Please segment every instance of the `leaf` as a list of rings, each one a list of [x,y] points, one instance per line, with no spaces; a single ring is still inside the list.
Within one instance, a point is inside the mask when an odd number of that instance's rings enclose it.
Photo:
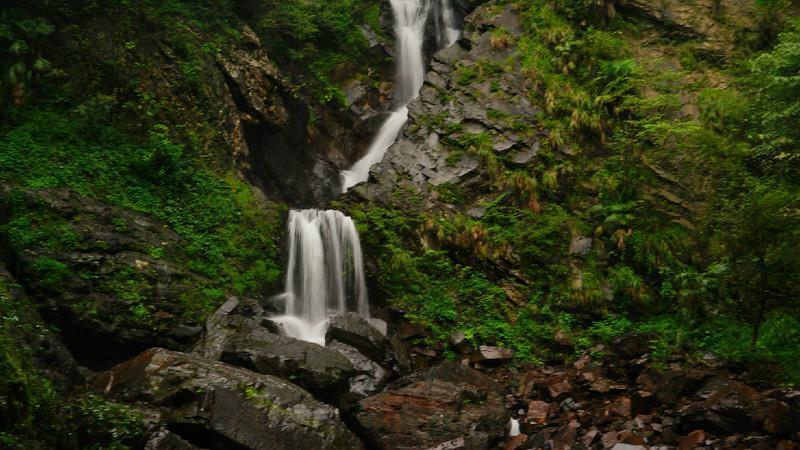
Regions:
[[[21,55],[25,53],[29,50],[29,47],[25,41],[21,40],[16,40],[9,48],[10,52],[16,55]]]
[[[36,72],[37,71],[41,72],[49,70],[51,66],[51,63],[47,60],[43,58],[39,57],[34,61],[33,68]]]

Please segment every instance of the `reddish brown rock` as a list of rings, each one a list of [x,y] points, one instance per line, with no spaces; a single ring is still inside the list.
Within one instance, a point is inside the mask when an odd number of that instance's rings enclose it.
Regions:
[[[527,434],[521,434],[516,436],[510,437],[507,438],[504,446],[504,450],[520,450],[525,449],[528,438]]]
[[[683,439],[681,441],[679,446],[679,450],[691,450],[696,448],[704,444],[706,439],[705,431],[701,430],[695,430],[690,433]]]
[[[590,389],[591,391],[603,394],[610,392],[611,388],[611,383],[608,379],[602,378],[598,379],[591,384]]]
[[[619,398],[612,404],[611,408],[611,412],[616,415],[622,417],[627,418],[631,417],[631,399],[623,396]]]
[[[581,439],[581,443],[586,447],[589,447],[596,439],[599,434],[599,431],[595,428],[594,427],[585,433]]]
[[[487,448],[489,444],[501,438],[509,418],[503,397],[495,383],[484,374],[454,362],[446,362],[425,371],[416,373],[400,379],[383,392],[360,402],[356,420],[366,436],[380,448],[399,449],[436,448],[458,439],[462,448]]]
[[[552,399],[556,400],[564,397],[571,392],[573,388],[570,382],[564,377],[561,378],[553,378],[546,382],[547,388],[548,393]]]
[[[526,417],[526,422],[531,423],[535,423],[541,425],[546,425],[549,414],[550,408],[550,404],[546,402],[542,401],[531,401],[528,406],[528,411]]]
[[[587,365],[591,362],[591,358],[588,354],[583,354],[573,365],[573,367],[578,370],[582,370],[587,367]]]
[[[612,431],[602,434],[601,441],[604,448],[610,448],[620,442],[619,435],[617,432]]]
[[[572,449],[577,439],[578,431],[580,424],[577,420],[571,420],[568,425],[559,429],[553,440],[553,450],[568,450]]]

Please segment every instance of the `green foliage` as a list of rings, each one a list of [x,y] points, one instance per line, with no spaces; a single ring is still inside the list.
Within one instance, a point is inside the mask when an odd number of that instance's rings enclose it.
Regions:
[[[780,35],[778,43],[773,50],[754,58],[751,63],[751,73],[747,81],[753,96],[752,106],[749,111],[750,123],[749,138],[754,142],[753,157],[766,173],[780,173],[796,180],[800,172],[800,132],[796,126],[800,119],[800,24],[797,20],[789,29]]]
[[[331,102],[346,106],[347,100],[338,83],[344,81],[339,74],[368,76],[366,69],[370,63],[368,56],[369,44],[360,28],[366,26],[379,37],[381,33],[379,4],[362,0],[345,0],[325,1],[319,0],[297,1],[269,0],[265,2],[252,2],[247,4],[247,17],[254,17],[255,29],[262,37],[271,56],[303,70],[298,72],[298,88],[310,89],[317,100],[323,103]]]
[[[278,279],[281,271],[274,235],[280,228],[281,207],[260,204],[254,197],[250,187],[232,175],[221,175],[202,166],[185,147],[170,140],[166,125],[153,126],[145,142],[140,142],[103,122],[102,118],[79,111],[67,112],[45,107],[29,108],[14,112],[12,124],[0,140],[0,181],[32,188],[69,187],[84,195],[97,198],[112,204],[150,214],[167,222],[185,241],[184,255],[166,255],[163,248],[150,249],[151,257],[186,258],[185,264],[208,279],[209,286],[196,286],[201,293],[220,288],[242,294],[260,293],[261,287]],[[3,228],[13,246],[19,249],[40,246],[54,250],[68,250],[78,242],[75,232],[63,220],[23,205]],[[211,310],[220,300],[219,295],[201,295],[187,297],[187,313]],[[35,269],[42,272],[45,282],[57,287],[60,277],[68,276],[52,261],[42,261]],[[140,308],[132,311],[138,317],[144,317]],[[128,290],[135,295],[135,285]]]
[[[7,277],[0,278],[0,407],[4,412],[0,418],[0,442],[12,448],[16,447],[18,439],[38,433],[37,427],[46,426],[49,418],[48,411],[55,403],[57,399],[52,383],[39,372],[33,361],[33,344],[40,331],[41,324],[37,323],[29,310],[30,305],[11,291],[17,288],[9,284]]]
[[[0,107],[5,107],[8,102],[18,107],[24,104],[32,87],[32,83],[51,68],[50,62],[42,56],[40,48],[43,39],[53,33],[54,29],[47,21],[41,18],[32,18],[23,12],[14,8],[0,10],[0,69],[2,73],[0,80]]]
[[[125,442],[131,439],[141,437],[145,432],[144,415],[129,405],[111,402],[96,394],[88,393],[73,400],[67,407],[71,413],[68,426],[74,426],[78,431],[75,437],[76,443],[74,448],[100,448],[116,450],[122,450],[130,448]]]
[[[752,190],[732,199],[718,209],[719,222],[717,226],[720,231],[718,240],[721,245],[717,250],[719,258],[728,268],[725,278],[725,286],[731,302],[729,308],[740,317],[752,323],[754,328],[752,339],[754,347],[758,338],[759,328],[768,311],[777,308],[797,308],[797,293],[800,288],[800,266],[797,256],[800,251],[800,206],[796,192],[779,185],[758,183]]]

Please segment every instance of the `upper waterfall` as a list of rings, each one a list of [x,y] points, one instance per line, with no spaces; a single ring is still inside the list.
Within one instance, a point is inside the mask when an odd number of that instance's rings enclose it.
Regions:
[[[433,20],[435,26],[437,43],[442,48],[452,45],[458,38],[459,32],[455,25],[455,18],[450,0],[390,0],[394,17],[394,29],[397,42],[397,69],[395,95],[396,108],[382,126],[365,155],[348,170],[342,171],[341,178],[342,189],[345,193],[349,188],[368,179],[371,167],[382,160],[386,151],[394,142],[408,118],[408,105],[418,94],[424,82],[425,68],[423,49],[427,20]]]
[[[272,319],[283,326],[285,332],[290,336],[324,345],[327,320],[331,315],[348,312],[356,312],[363,317],[369,318],[369,308],[360,241],[355,225],[351,218],[338,211],[330,210],[292,210],[289,216],[289,259],[286,276],[286,315]]]

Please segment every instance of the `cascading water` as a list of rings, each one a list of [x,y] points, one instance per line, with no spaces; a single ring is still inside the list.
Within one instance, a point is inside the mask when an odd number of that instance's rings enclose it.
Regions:
[[[339,211],[329,210],[292,210],[289,217],[289,260],[286,277],[286,315],[272,318],[283,327],[285,333],[292,337],[324,345],[327,320],[331,315],[354,311],[365,318],[369,318],[369,308],[360,241],[354,222]]]
[[[337,211],[304,210],[300,211],[292,210],[289,219],[289,261],[286,278],[285,315],[272,318],[289,336],[324,345],[328,319],[332,315],[352,311],[369,320],[369,309],[360,241],[352,219]],[[395,19],[395,31],[398,43],[397,84],[395,95],[396,108],[383,125],[364,157],[349,170],[342,172],[341,180],[344,191],[356,184],[367,180],[371,166],[381,161],[387,149],[392,145],[408,118],[408,104],[417,96],[424,81],[425,67],[423,52],[426,26],[429,16],[433,16],[437,45],[442,48],[452,45],[459,37],[450,0],[390,0]]]
[[[368,179],[371,167],[382,160],[385,153],[394,142],[408,118],[408,104],[417,96],[424,81],[425,70],[423,48],[427,21],[432,14],[436,32],[437,44],[443,48],[452,45],[458,38],[459,32],[455,25],[455,19],[450,0],[390,0],[395,20],[394,26],[398,49],[397,76],[395,98],[397,107],[382,126],[365,155],[348,170],[342,171],[341,182],[344,193],[351,187]]]

